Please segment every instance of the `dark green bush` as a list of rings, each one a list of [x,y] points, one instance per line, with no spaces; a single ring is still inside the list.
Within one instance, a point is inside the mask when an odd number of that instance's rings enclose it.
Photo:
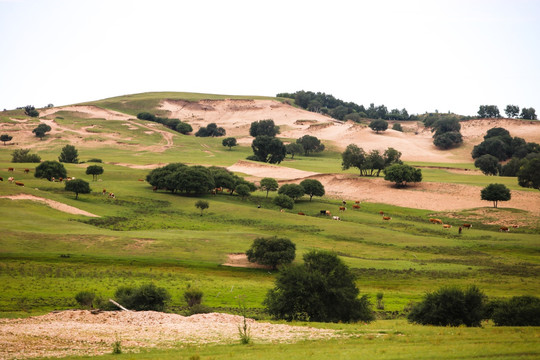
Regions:
[[[516,296],[507,301],[503,301],[496,304],[493,310],[492,318],[496,326],[540,326],[540,298],[533,296]]]
[[[276,269],[278,265],[287,264],[291,263],[294,260],[296,247],[294,243],[289,238],[279,238],[275,236],[268,238],[256,238],[252,244],[251,248],[245,252],[250,262],[254,262],[259,264],[271,266],[273,270]]]
[[[200,305],[202,301],[203,296],[203,292],[201,290],[189,288],[184,292],[184,298],[190,308],[196,305]]]
[[[157,287],[151,283],[149,284],[144,284],[139,287],[120,287],[116,290],[115,295],[116,301],[125,307],[131,310],[142,311],[147,311],[151,310],[156,311],[164,311],[171,298],[171,296],[165,288]]]
[[[88,291],[81,291],[75,295],[75,299],[79,305],[85,308],[93,308],[93,304],[94,300],[96,297],[95,293]]]
[[[39,163],[41,160],[40,156],[36,154],[32,154],[30,153],[30,149],[17,149],[12,152],[12,158],[11,162],[16,163]]]
[[[282,208],[291,209],[294,207],[294,200],[288,196],[286,195],[278,195],[274,198],[273,203],[276,205]]]
[[[94,158],[90,159],[86,161],[89,162],[102,163],[102,159]]]

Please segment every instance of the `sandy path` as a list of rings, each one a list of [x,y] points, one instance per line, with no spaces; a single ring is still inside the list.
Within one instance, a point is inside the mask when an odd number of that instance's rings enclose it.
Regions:
[[[78,215],[82,215],[92,217],[100,217],[100,216],[90,213],[72,206],[52,200],[28,194],[19,194],[17,195],[0,196],[0,198],[7,198],[13,200],[27,200],[43,202],[50,207],[57,210],[68,213]]]
[[[238,327],[244,319],[240,316],[216,313],[194,315],[189,317],[150,311],[138,312],[104,312],[96,314],[82,311],[65,311],[23,319],[0,319],[0,359],[19,359],[37,357],[61,357],[73,355],[97,355],[111,352],[113,343],[119,338],[124,351],[131,351],[146,347],[170,348],[190,344],[222,344],[239,342]],[[287,343],[305,340],[325,339],[342,336],[332,330],[258,322],[248,319],[253,341],[257,343],[267,343],[272,342]]]
[[[99,118],[109,120],[129,120],[134,118],[134,116],[123,113],[94,106],[78,105],[70,106],[58,107],[40,110],[40,117],[45,117],[56,113],[62,111],[68,111],[81,113],[83,115],[80,117]]]

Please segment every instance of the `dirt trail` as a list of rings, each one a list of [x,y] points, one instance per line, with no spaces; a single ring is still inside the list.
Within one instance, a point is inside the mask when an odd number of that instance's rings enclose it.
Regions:
[[[28,194],[17,194],[19,195],[14,195],[0,196],[0,198],[5,198],[13,200],[28,200],[42,202],[54,209],[64,212],[77,215],[82,215],[92,217],[100,217],[100,216],[90,213],[72,206],[52,200]]]
[[[238,326],[244,321],[241,316],[217,313],[203,314],[186,317],[175,314],[169,314],[150,311],[136,312],[105,312],[93,314],[87,310],[61,312],[23,319],[0,319],[0,359],[18,359],[38,357],[60,357],[80,355],[93,356],[112,352],[112,343],[119,339],[125,352],[137,351],[143,348],[173,348],[181,345],[218,344],[238,343],[239,339],[238,334]],[[248,319],[253,341],[257,343],[288,343],[306,340],[326,339],[344,336],[333,330],[265,323]]]

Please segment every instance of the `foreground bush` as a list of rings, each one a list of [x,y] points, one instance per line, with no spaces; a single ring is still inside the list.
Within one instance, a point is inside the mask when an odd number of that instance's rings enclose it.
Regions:
[[[137,288],[135,287],[119,287],[115,293],[116,301],[126,308],[130,310],[143,311],[147,311],[151,310],[156,311],[164,311],[170,301],[171,297],[169,293],[165,288],[157,287],[153,284],[144,284]]]
[[[508,300],[497,303],[493,311],[492,318],[496,326],[540,326],[540,298],[532,296],[517,296]]]
[[[424,325],[449,326],[456,326],[465,325],[469,327],[479,326],[484,316],[484,306],[485,296],[476,286],[472,286],[464,291],[456,287],[443,287],[432,293],[427,293],[422,302],[414,305],[408,316],[408,321]]]
[[[250,262],[254,262],[263,265],[271,266],[275,270],[278,265],[289,264],[294,260],[296,247],[294,243],[290,239],[284,238],[279,238],[275,236],[270,238],[256,238],[251,247],[246,253],[247,257]]]
[[[75,295],[75,299],[79,305],[85,308],[92,308],[94,300],[96,297],[95,293],[88,291],[81,291]]]

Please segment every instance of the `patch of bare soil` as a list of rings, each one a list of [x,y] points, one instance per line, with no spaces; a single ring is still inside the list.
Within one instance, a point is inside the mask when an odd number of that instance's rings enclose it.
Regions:
[[[113,344],[117,339],[121,341],[123,350],[130,352],[137,351],[143,348],[172,348],[192,344],[222,344],[239,342],[238,327],[244,319],[240,316],[217,313],[203,314],[186,317],[175,314],[169,314],[150,311],[138,312],[104,312],[93,314],[89,311],[77,310],[52,313],[46,315],[22,319],[0,319],[0,359],[20,359],[38,357],[59,357],[81,355],[96,355],[111,353]],[[265,323],[248,319],[254,343],[287,343],[308,340],[325,339],[342,336],[333,330]]]
[[[241,160],[236,163],[226,168],[234,172],[238,172],[262,178],[267,177],[271,177],[277,179],[291,179],[302,178],[319,174],[318,173],[294,169],[280,166],[276,166],[267,164],[250,162],[248,161]]]
[[[0,196],[0,198],[7,198],[13,200],[26,200],[42,202],[54,209],[64,212],[77,215],[82,215],[92,217],[100,217],[100,216],[90,213],[72,206],[52,200],[28,194],[20,194],[16,195]]]
[[[148,164],[143,165],[126,163],[110,162],[107,164],[122,166],[137,169],[153,169],[167,165],[166,163]]]
[[[80,117],[95,118],[110,120],[127,120],[135,118],[130,115],[123,113],[111,110],[105,109],[95,106],[76,105],[72,106],[57,107],[46,109],[40,110],[40,117],[46,117],[54,114],[61,111],[67,111],[76,113],[80,113]]]
[[[234,267],[251,268],[271,269],[271,267],[270,266],[262,265],[255,263],[249,262],[245,253],[231,253],[233,254],[228,254],[227,262],[223,264],[222,265]]]

